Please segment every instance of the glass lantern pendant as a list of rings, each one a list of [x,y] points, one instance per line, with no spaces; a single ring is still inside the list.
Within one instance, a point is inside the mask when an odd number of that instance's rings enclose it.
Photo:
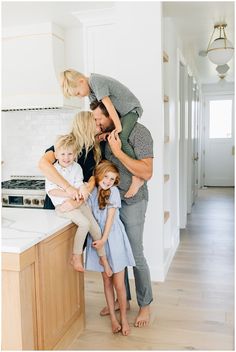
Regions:
[[[232,58],[234,51],[234,49],[232,43],[227,39],[225,31],[226,24],[221,24],[213,26],[215,27],[208,45],[207,52],[208,57],[210,61],[217,65],[223,65],[227,63]],[[219,37],[212,41],[213,36],[216,29],[220,31]]]

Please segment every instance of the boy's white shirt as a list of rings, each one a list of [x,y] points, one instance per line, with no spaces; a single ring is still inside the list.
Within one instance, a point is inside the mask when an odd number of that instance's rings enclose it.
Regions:
[[[78,163],[74,162],[66,168],[61,166],[58,162],[58,161],[53,165],[56,169],[63,177],[63,178],[67,180],[72,187],[79,188],[82,184],[83,186],[83,172],[81,167]],[[45,181],[45,188],[46,192],[51,199],[52,202],[54,206],[61,205],[64,201],[70,199],[67,197],[58,197],[50,195],[49,196],[49,191],[55,189],[59,189],[64,190],[56,184],[50,181],[46,178]]]

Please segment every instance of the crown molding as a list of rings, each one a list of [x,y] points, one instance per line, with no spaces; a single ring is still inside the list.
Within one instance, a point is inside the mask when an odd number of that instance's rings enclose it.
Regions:
[[[115,14],[114,7],[109,7],[111,8],[98,9],[94,10],[90,10],[75,12],[72,13],[79,21],[81,24],[86,25],[88,26],[105,24],[113,24],[115,21]]]

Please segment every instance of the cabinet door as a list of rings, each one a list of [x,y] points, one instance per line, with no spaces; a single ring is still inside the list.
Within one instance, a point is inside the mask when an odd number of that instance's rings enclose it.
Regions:
[[[39,340],[41,345],[41,349],[50,349],[54,347],[61,338],[68,330],[84,311],[84,278],[82,273],[76,272],[70,264],[70,260],[72,253],[74,235],[77,227],[73,224],[63,232],[59,233],[40,243],[39,248],[39,308],[40,336]]]
[[[2,350],[38,350],[37,335],[36,308],[36,294],[35,279],[37,267],[35,255],[36,251],[34,246],[21,254],[15,253],[2,253],[2,335]]]

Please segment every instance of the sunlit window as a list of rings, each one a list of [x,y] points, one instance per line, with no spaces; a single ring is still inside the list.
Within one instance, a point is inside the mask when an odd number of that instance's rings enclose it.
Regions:
[[[232,136],[232,100],[214,100],[210,101],[210,119],[209,134],[209,138],[231,138]]]

